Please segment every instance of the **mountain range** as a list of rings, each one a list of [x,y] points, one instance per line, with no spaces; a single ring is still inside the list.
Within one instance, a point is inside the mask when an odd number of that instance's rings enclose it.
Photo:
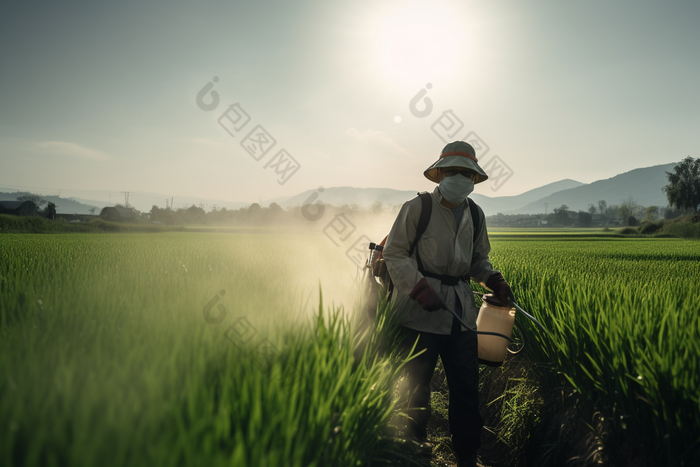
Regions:
[[[608,205],[618,205],[630,198],[642,206],[656,206],[663,207],[668,205],[667,197],[662,188],[669,184],[666,172],[671,172],[676,163],[672,163],[650,167],[635,169],[613,177],[555,192],[514,209],[508,213],[541,213],[544,203],[548,203],[551,210],[564,204],[571,210],[586,210],[590,204],[596,205],[598,200],[605,200]],[[503,214],[507,214],[504,210]]]
[[[671,163],[651,167],[635,169],[610,178],[586,184],[570,179],[550,183],[514,196],[489,197],[476,191],[470,196],[483,210],[486,215],[505,214],[538,214],[565,205],[572,211],[587,210],[590,204],[597,205],[599,200],[605,200],[608,205],[618,205],[630,198],[644,206],[664,206],[668,205],[666,196],[662,189],[668,182],[665,172],[670,172],[677,163]],[[417,191],[405,191],[381,188],[367,188],[335,187],[322,190],[308,190],[292,197],[268,200],[287,208],[301,205],[315,193],[318,193],[317,200],[333,205],[354,204],[361,206],[368,206],[378,201],[390,206],[402,203],[416,196]]]
[[[618,205],[630,198],[644,206],[667,206],[667,198],[662,188],[669,183],[665,172],[670,172],[677,163],[635,169],[606,179],[586,184],[570,179],[550,183],[514,196],[487,196],[477,191],[470,196],[483,210],[486,215],[505,214],[538,214],[565,205],[572,211],[587,210],[591,203],[597,206],[598,200],[605,200],[608,205]],[[400,205],[416,196],[417,190],[400,190],[380,188],[330,187],[304,191],[294,196],[270,199],[259,203],[264,207],[274,202],[285,208],[300,206],[306,202],[321,202],[338,206],[355,204],[359,206],[368,207],[378,202],[386,206]],[[95,206],[97,215],[102,207],[115,205],[104,200],[110,193],[100,192],[103,201],[79,198],[62,198],[58,196],[44,196],[43,198],[56,204],[58,213],[90,214],[89,209]],[[186,196],[174,196],[175,208],[201,204],[208,211],[214,206],[236,209],[248,206],[251,202],[237,202],[205,199]],[[168,195],[146,192],[133,192],[130,197],[130,204],[140,211],[148,212],[154,204],[165,208],[165,200],[172,199]],[[14,200],[20,193],[16,190],[0,187],[0,200]]]

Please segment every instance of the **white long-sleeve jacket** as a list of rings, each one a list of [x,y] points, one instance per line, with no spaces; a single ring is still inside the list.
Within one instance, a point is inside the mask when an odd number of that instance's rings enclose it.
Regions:
[[[433,206],[430,220],[426,230],[418,242],[417,247],[424,270],[437,274],[453,276],[467,276],[478,282],[485,282],[494,270],[488,258],[490,247],[483,212],[479,209],[482,220],[474,242],[473,227],[469,205],[465,209],[458,229],[451,210],[441,205],[442,196],[437,186],[431,194]],[[445,335],[450,335],[453,316],[446,310],[431,312],[424,310],[419,303],[409,297],[410,292],[424,276],[419,272],[415,252],[409,258],[409,250],[415,237],[422,204],[419,196],[403,204],[388,236],[383,255],[394,286],[392,303],[402,325],[415,330]],[[444,285],[438,279],[426,277],[427,281],[451,309],[455,311],[455,290],[458,295],[463,309],[462,319],[475,330],[477,309],[469,282],[461,281],[455,286]]]

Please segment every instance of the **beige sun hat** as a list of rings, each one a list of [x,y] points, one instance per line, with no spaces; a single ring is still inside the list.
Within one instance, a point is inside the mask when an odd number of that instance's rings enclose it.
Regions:
[[[434,182],[439,183],[438,169],[455,168],[465,168],[471,170],[477,174],[477,179],[474,183],[480,183],[488,179],[488,176],[478,164],[474,148],[468,143],[461,141],[456,141],[446,145],[443,149],[439,159],[428,168],[424,172],[425,177]]]

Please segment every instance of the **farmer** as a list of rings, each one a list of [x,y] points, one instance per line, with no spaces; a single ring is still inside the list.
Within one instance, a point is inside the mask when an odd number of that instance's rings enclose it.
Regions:
[[[439,355],[442,360],[449,388],[449,422],[454,452],[458,459],[458,466],[475,466],[483,421],[478,411],[478,364],[477,334],[463,327],[444,307],[454,310],[472,329],[476,329],[476,306],[469,282],[470,278],[485,285],[505,304],[512,295],[510,288],[500,272],[494,271],[488,257],[490,246],[483,213],[479,207],[479,224],[474,226],[466,198],[473,190],[475,185],[489,178],[478,164],[474,148],[466,142],[456,141],[445,146],[438,160],[423,172],[427,179],[439,184],[431,194],[433,208],[428,225],[411,257],[408,252],[415,236],[422,205],[418,196],[403,205],[388,236],[383,256],[395,287],[392,302],[401,324],[401,347],[406,355],[419,336],[415,353],[427,350],[406,365],[409,392],[408,399],[408,435],[429,450],[426,428],[430,414],[430,383]]]

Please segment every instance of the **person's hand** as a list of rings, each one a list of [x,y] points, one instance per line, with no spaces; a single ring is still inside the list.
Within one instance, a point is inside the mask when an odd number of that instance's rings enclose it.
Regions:
[[[487,280],[485,284],[494,294],[504,306],[509,306],[515,299],[509,285],[505,280],[502,274],[498,271],[494,271],[492,275]]]
[[[433,312],[446,307],[440,297],[428,283],[425,277],[418,282],[409,295],[410,298],[417,301],[426,311]]]

